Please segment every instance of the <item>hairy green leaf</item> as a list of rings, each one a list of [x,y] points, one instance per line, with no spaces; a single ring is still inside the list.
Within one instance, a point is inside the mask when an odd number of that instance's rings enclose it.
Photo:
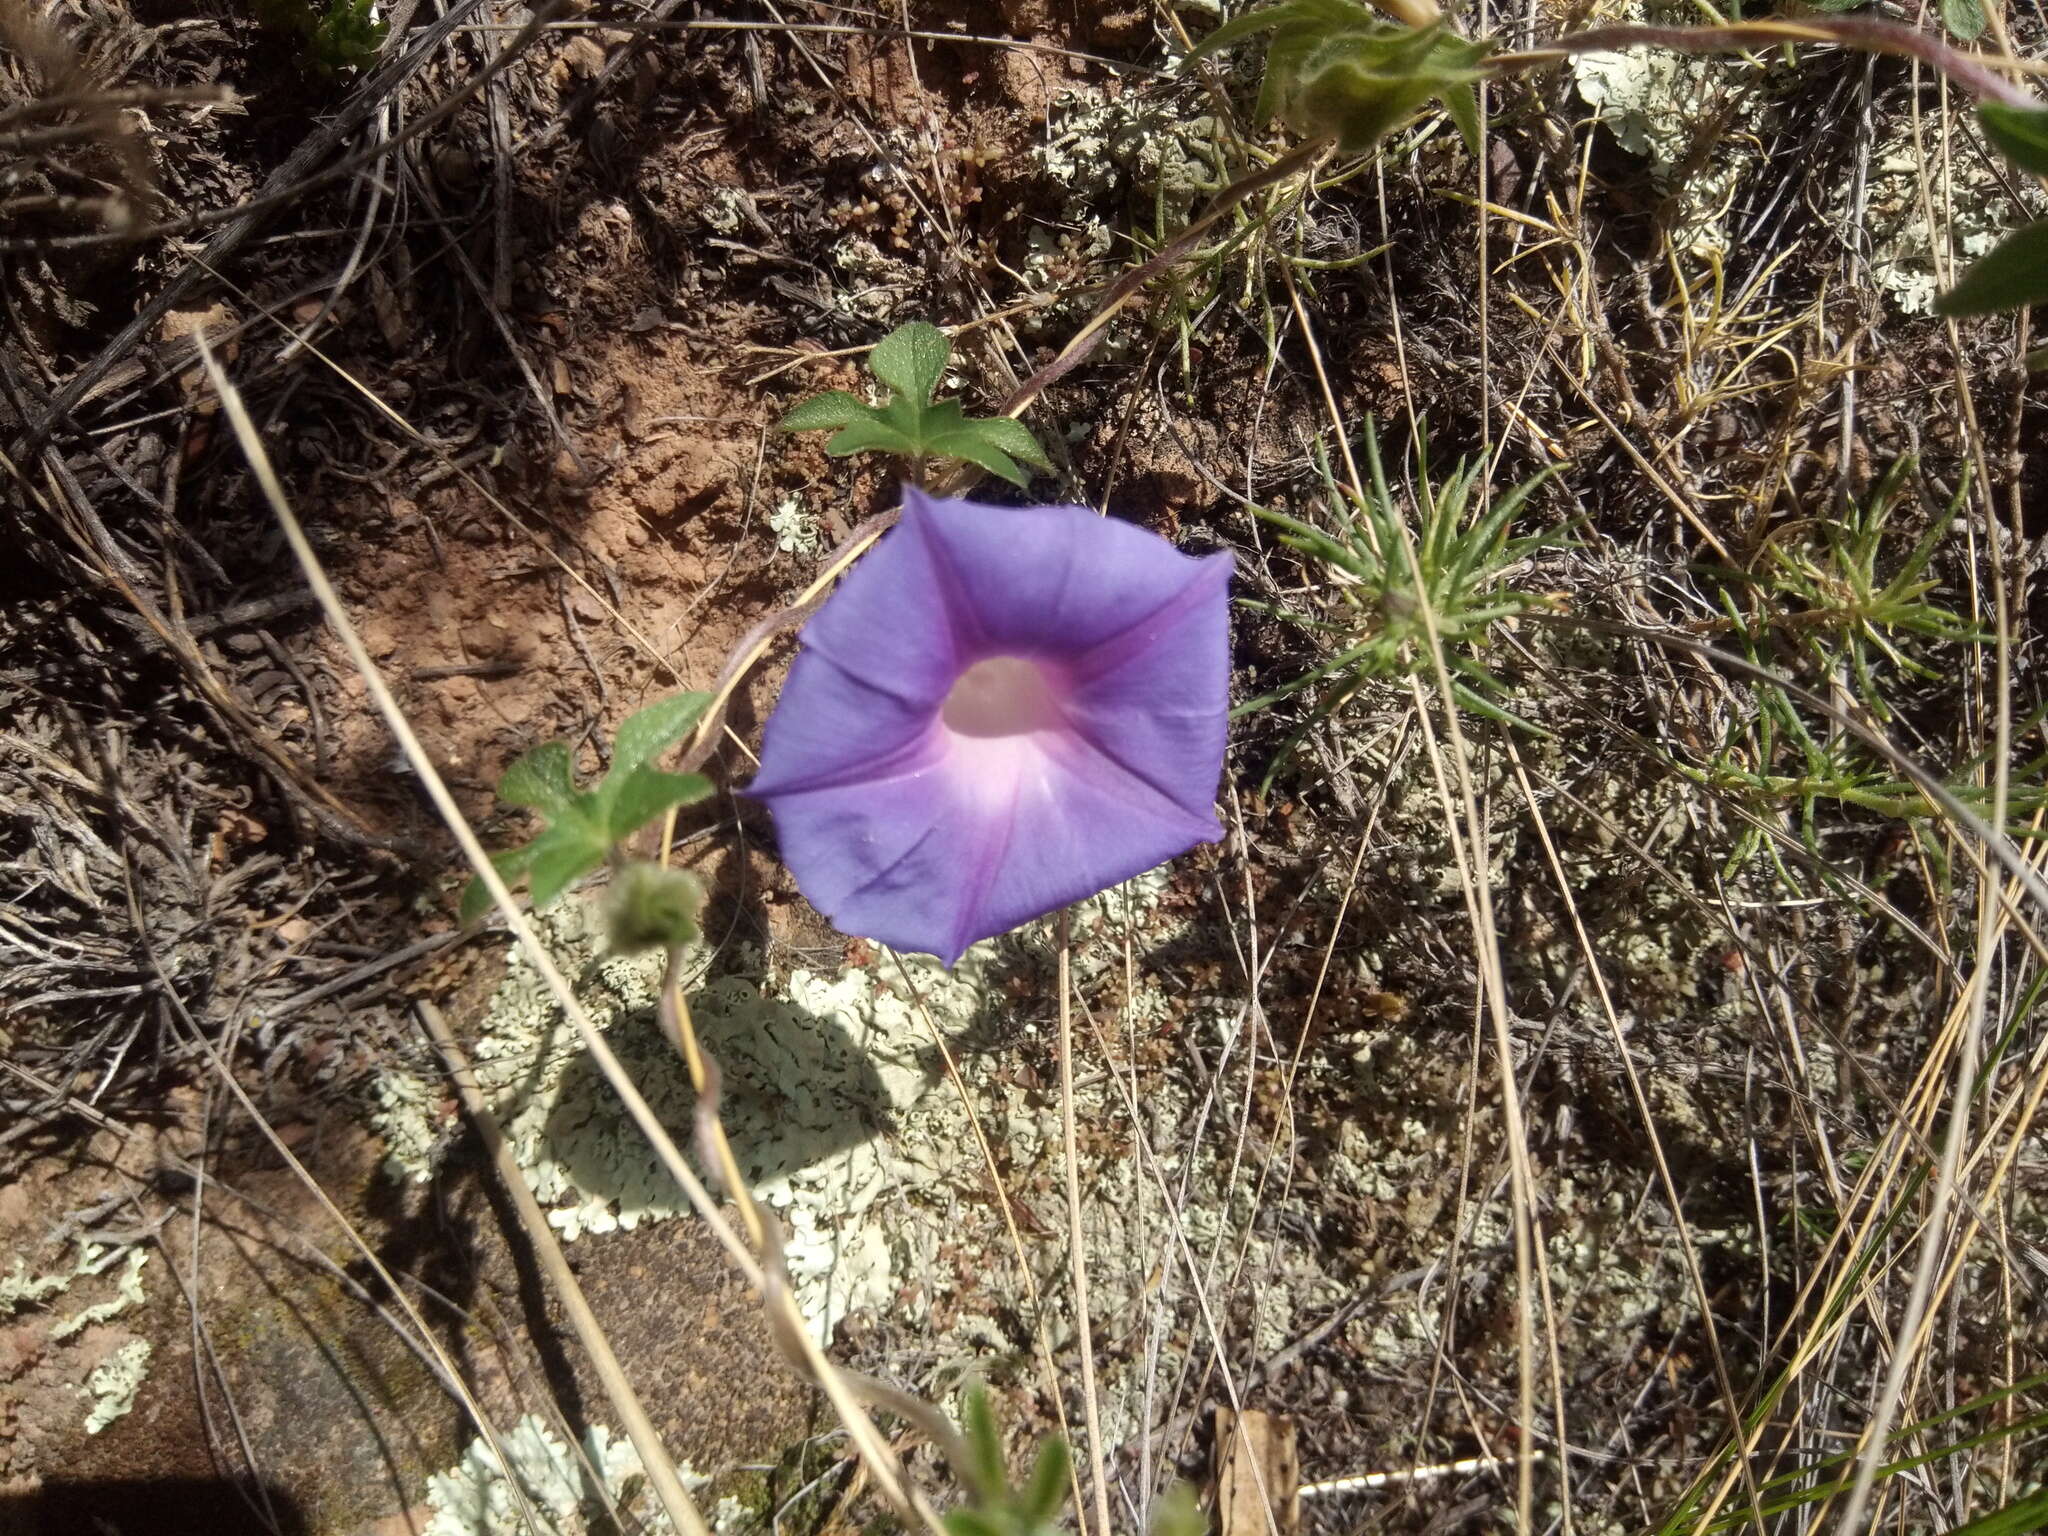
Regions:
[[[841,390],[829,390],[800,402],[785,413],[778,424],[780,430],[791,432],[834,429],[842,427],[869,414],[872,408],[851,393]]]
[[[1963,273],[1953,288],[1936,299],[1935,312],[1945,316],[1959,317],[2012,310],[2048,300],[2048,220],[2040,221],[2017,230]]]
[[[890,333],[870,351],[867,364],[876,377],[896,393],[921,405],[931,401],[942,378],[952,348],[945,334],[929,322],[917,321],[905,325]]]
[[[1997,150],[2019,168],[2036,175],[2048,175],[2048,108],[2019,108],[1986,101],[1978,107],[1979,120],[1987,136]]]
[[[1467,40],[1440,24],[1419,28],[1394,25],[1357,0],[1289,0],[1234,18],[1208,37],[1189,54],[1190,62],[1260,33],[1271,33],[1258,104],[1261,119],[1278,115],[1302,135],[1334,138],[1346,153],[1362,153],[1423,105],[1440,98],[1467,145],[1477,151],[1478,133],[1477,105],[1472,86],[1481,77],[1476,66],[1492,48],[1490,42]]]
[[[660,700],[628,717],[620,726],[609,773],[592,792],[577,791],[569,745],[554,741],[533,749],[509,766],[498,788],[502,801],[541,812],[549,824],[527,844],[493,855],[493,863],[508,883],[528,874],[535,906],[542,906],[609,857],[614,845],[672,807],[702,800],[713,788],[703,775],[667,773],[649,764],[690,729],[708,702],[708,695],[695,691]],[[480,881],[472,880],[459,905],[464,922],[472,920],[488,909],[490,897]]]
[[[536,839],[530,873],[532,899],[536,907],[546,906],[578,879],[595,869],[602,863],[609,848],[608,842],[593,835],[586,829],[564,826],[551,829]]]
[[[616,773],[608,778],[597,794],[611,842],[623,839],[672,807],[698,802],[712,793],[711,781],[699,774],[672,774],[644,766],[622,775]]]
[[[1013,458],[1043,470],[1050,470],[1052,465],[1034,435],[1020,422],[1010,417],[997,417],[971,423],[985,440]]]
[[[923,451],[920,440],[907,434],[891,423],[872,414],[845,425],[826,445],[826,452],[833,457],[844,457],[857,452],[877,450],[912,459]]]
[[[710,701],[709,693],[698,691],[679,694],[658,701],[630,715],[621,724],[613,746],[612,773],[642,767],[686,735]]]
[[[505,803],[539,811],[551,820],[573,814],[576,792],[573,784],[570,752],[566,743],[550,742],[532,749],[507,767],[499,783],[498,796]]]
[[[1942,0],[1942,11],[1944,22],[1949,32],[1959,40],[1967,42],[1977,40],[1986,30],[1987,22],[1980,0]]]
[[[976,435],[970,429],[946,435],[941,446],[935,443],[934,448],[949,457],[970,462],[1021,488],[1029,482],[1025,472],[1003,451]]]
[[[949,457],[975,463],[1022,487],[1029,479],[1018,463],[1049,470],[1050,462],[1030,432],[1015,420],[969,421],[956,399],[934,400],[951,350],[943,331],[923,321],[898,328],[869,351],[869,368],[890,390],[889,400],[879,408],[866,405],[844,391],[832,391],[801,403],[781,419],[786,430],[834,429],[825,451],[837,458],[864,451],[883,451],[919,464],[932,457]]]
[[[509,886],[525,875],[535,856],[535,843],[530,843],[491,855],[491,862],[500,876]],[[474,921],[491,909],[492,895],[480,878],[473,877],[466,885],[460,902],[459,917],[464,924]]]

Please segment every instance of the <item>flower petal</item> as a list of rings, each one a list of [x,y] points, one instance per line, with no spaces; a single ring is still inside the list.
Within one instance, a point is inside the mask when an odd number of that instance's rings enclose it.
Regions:
[[[764,738],[761,770],[747,792],[771,803],[785,860],[807,898],[842,929],[954,962],[967,947],[1133,876],[1222,833],[1213,811],[1227,723],[1229,557],[1189,558],[1153,534],[1076,507],[1001,509],[907,492],[903,520],[853,571],[810,623]],[[1017,692],[1031,679],[1043,679],[1043,710]]]
[[[1226,742],[1228,713],[1228,584],[1233,567],[1229,555],[1219,554],[1200,561],[1184,592],[1129,629],[1094,648],[1069,666],[1070,690],[1061,707],[1069,722],[1093,749],[1189,813],[1211,819]]]
[[[914,488],[905,488],[902,527],[926,546],[949,589],[950,608],[960,617],[962,637],[975,630],[980,654],[1075,655],[1105,643],[1177,598],[1197,580],[1201,564],[1148,530],[1074,506],[998,508],[958,500],[929,498]]]
[[[773,806],[785,858],[805,896],[839,927],[905,950],[936,953],[949,966],[970,946],[1143,872],[1221,833],[1213,813],[1193,814],[1069,733],[1042,733],[926,760],[899,776],[779,794]]]
[[[892,531],[861,559],[802,632],[803,651],[795,660],[764,733],[761,770],[747,791],[762,798],[841,779],[872,766],[888,764],[919,744],[962,666],[960,633],[928,544],[901,531]]]

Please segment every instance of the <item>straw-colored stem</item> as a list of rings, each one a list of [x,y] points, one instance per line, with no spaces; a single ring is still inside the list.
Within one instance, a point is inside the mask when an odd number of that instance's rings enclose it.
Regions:
[[[587,1354],[647,1474],[654,1493],[675,1529],[685,1536],[711,1536],[710,1530],[684,1485],[585,1296],[497,1120],[483,1096],[470,1064],[438,1008],[430,1001],[418,1000],[414,1006],[428,1035],[442,1055],[465,1110],[481,1136],[536,1257],[560,1299],[569,1322]]]
[[[1112,1526],[1103,1467],[1103,1438],[1100,1420],[1090,1317],[1087,1257],[1080,1191],[1074,1083],[1070,961],[1070,911],[1063,908],[1058,915],[1058,1060],[1073,1305],[1080,1362],[1085,1421],[1088,1438],[1087,1454],[1095,1519],[1099,1536],[1111,1536]]]

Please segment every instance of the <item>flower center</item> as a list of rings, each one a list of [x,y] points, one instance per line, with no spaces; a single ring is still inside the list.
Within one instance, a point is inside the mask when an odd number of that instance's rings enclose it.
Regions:
[[[945,698],[940,713],[943,724],[957,735],[986,738],[1020,735],[1057,725],[1061,716],[1050,681],[1037,663],[1018,656],[996,656],[974,663],[959,676]]]

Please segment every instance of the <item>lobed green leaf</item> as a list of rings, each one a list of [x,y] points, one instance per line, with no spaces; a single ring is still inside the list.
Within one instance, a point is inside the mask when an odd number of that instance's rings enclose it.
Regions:
[[[613,773],[597,793],[607,834],[606,847],[632,834],[673,807],[697,802],[711,795],[713,785],[701,774],[673,774],[642,766],[623,774]]]
[[[781,431],[794,432],[841,428],[872,414],[873,408],[849,392],[841,390],[829,390],[802,401],[785,413],[777,425]]]
[[[897,328],[869,351],[868,369],[896,394],[920,404],[929,403],[942,379],[952,346],[943,332],[929,322],[915,321]]]
[[[844,457],[860,451],[878,450],[913,459],[923,451],[920,440],[907,434],[897,426],[875,415],[846,424],[826,445],[826,452],[833,457]]]
[[[539,811],[551,820],[574,814],[576,798],[569,747],[563,742],[550,742],[532,749],[507,767],[498,785],[498,797],[505,803]]]
[[[630,715],[621,723],[613,746],[612,773],[638,768],[648,763],[687,734],[710,701],[710,693],[696,691],[679,694],[658,701]]]

